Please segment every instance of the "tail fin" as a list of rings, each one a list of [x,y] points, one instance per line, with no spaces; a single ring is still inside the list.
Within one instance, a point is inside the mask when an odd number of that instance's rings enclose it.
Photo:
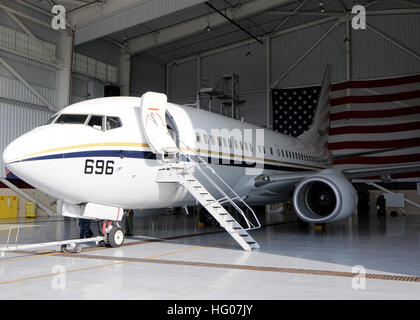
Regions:
[[[297,138],[320,146],[325,147],[328,142],[329,132],[329,123],[330,105],[329,100],[331,77],[331,71],[332,69],[330,65],[327,65],[323,80],[322,85],[319,96],[314,118],[313,123],[310,129],[302,134]]]

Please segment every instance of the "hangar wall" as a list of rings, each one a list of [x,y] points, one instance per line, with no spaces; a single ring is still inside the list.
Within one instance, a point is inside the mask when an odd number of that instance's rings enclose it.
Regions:
[[[151,60],[141,55],[134,55],[131,60],[131,91],[130,96],[140,96],[147,91],[166,92],[166,67],[165,65]]]
[[[241,97],[247,101],[243,108],[243,113],[247,121],[260,125],[266,125],[266,46],[256,43],[249,44],[252,57],[245,57],[247,43],[240,47],[209,55],[202,53],[201,64],[201,79],[217,82],[223,73],[234,72],[239,76]],[[390,76],[414,74],[420,72],[420,60],[371,30],[354,30],[350,28],[351,50],[351,79],[372,79]],[[323,73],[327,64],[333,65],[332,82],[346,81],[346,56],[345,43],[346,27],[344,22],[335,29],[308,55],[280,81],[278,87],[289,87],[318,84],[322,81]],[[310,48],[333,26],[334,22],[329,22],[302,30],[289,33],[271,39],[271,84],[281,76]],[[367,16],[367,23],[387,36],[397,41],[413,52],[420,52],[420,45],[414,30],[420,30],[420,14],[404,14],[406,15]],[[191,102],[195,101],[197,85],[197,56],[192,56],[185,62],[171,65],[170,70],[169,92],[170,100],[180,103]]]
[[[29,33],[17,23],[11,17],[4,9],[0,8],[0,58],[12,68],[56,110],[59,101],[58,93],[60,78],[59,63],[63,56],[61,47],[63,39],[61,32],[53,30],[50,26],[50,17],[13,1],[9,0],[3,0],[2,4],[25,15],[15,17],[42,43],[41,47]],[[40,125],[48,120],[54,112],[21,81],[2,63],[0,63],[0,155],[9,142],[28,131]],[[94,91],[91,97],[103,96],[103,88],[105,84],[114,84],[119,81],[120,47],[103,39],[99,39],[76,47],[73,57],[73,67],[71,103],[83,101],[88,98],[88,84],[90,83]],[[76,64],[75,57],[76,53],[87,61],[84,67],[80,65],[80,58]],[[0,176],[4,176],[5,169],[0,156]],[[30,20],[35,18],[38,22]]]
[[[22,22],[43,44],[42,46],[36,45],[33,39],[1,8],[0,13],[0,56],[8,66],[12,68],[47,101],[52,105],[57,105],[57,93],[58,71],[53,62],[54,55],[60,56],[60,34],[44,25],[19,17]],[[43,123],[52,115],[52,111],[11,72],[4,64],[0,62],[0,154],[8,143],[22,134]],[[12,1],[7,0],[2,2],[7,8],[15,9],[48,24],[48,18],[38,12],[19,5]],[[0,161],[1,176],[5,175],[5,169],[1,158]]]

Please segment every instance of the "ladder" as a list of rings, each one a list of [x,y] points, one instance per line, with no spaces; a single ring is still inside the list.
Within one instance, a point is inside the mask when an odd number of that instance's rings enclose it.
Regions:
[[[156,182],[161,183],[178,183],[187,189],[190,193],[216,220],[238,243],[244,250],[249,251],[260,247],[258,243],[251,236],[248,232],[249,230],[258,229],[261,225],[252,209],[230,188],[202,158],[197,155],[198,162],[194,161],[191,156],[181,151],[180,152],[186,159],[188,163],[168,163],[158,171]],[[197,168],[208,181],[215,187],[217,191],[224,196],[220,199],[216,199],[190,171],[192,168]],[[245,228],[236,220],[232,216],[221,204],[228,202],[240,213],[247,225]],[[208,175],[201,166],[203,163],[222,183],[226,187],[234,194],[233,198],[229,197]],[[254,224],[245,214],[234,201],[240,201],[252,212],[254,219]]]

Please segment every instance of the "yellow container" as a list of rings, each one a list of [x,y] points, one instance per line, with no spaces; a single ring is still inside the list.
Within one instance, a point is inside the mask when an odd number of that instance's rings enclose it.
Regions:
[[[0,196],[0,218],[2,219],[6,219],[17,218],[18,214],[18,198],[15,196]]]
[[[36,209],[37,207],[36,202],[27,202],[26,205],[26,218],[32,218],[36,217]]]

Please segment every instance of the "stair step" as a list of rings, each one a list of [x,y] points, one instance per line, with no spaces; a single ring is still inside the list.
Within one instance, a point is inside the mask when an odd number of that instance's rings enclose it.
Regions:
[[[167,179],[176,182],[177,182],[185,187],[196,198],[216,220],[220,221],[221,225],[240,245],[243,249],[248,251],[254,248],[259,248],[258,244],[235,219],[227,212],[222,203],[230,200],[228,199],[222,198],[218,200],[208,191],[194,175],[184,169],[180,169],[173,172],[177,173]]]

